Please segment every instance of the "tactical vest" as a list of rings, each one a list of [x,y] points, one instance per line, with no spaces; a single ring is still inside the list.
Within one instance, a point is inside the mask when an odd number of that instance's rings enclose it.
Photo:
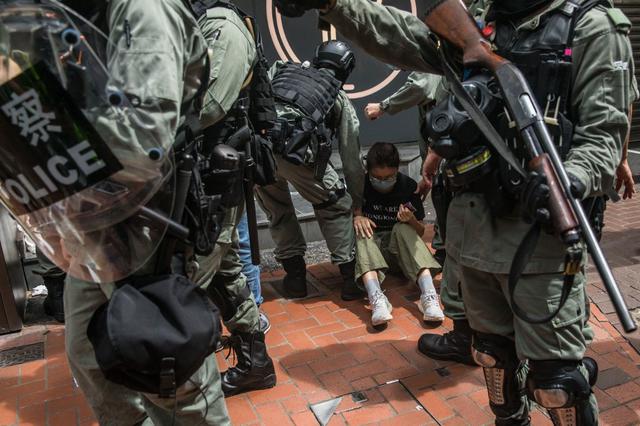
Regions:
[[[284,65],[274,77],[272,81],[274,95],[277,100],[295,107],[302,111],[305,116],[317,125],[321,124],[333,108],[342,86],[342,82],[321,69],[303,67],[299,64],[289,62]]]
[[[534,29],[521,28],[518,32],[512,22],[496,23],[494,43],[497,48],[496,53],[514,63],[524,75],[532,90],[540,107],[545,115],[545,121],[562,158],[565,159],[571,147],[574,129],[572,105],[573,75],[573,43],[576,25],[588,11],[599,5],[612,6],[608,0],[567,0],[563,5],[542,16],[538,26]],[[527,154],[518,139],[517,131],[506,114],[502,114],[496,126],[501,134],[506,136],[506,143],[519,159],[527,159]],[[500,158],[500,179],[504,190],[514,198],[518,197],[522,182],[520,176]]]
[[[254,61],[252,70],[244,83],[238,98],[222,121],[206,130],[208,140],[220,143],[224,143],[228,137],[236,131],[246,117],[250,121],[252,129],[257,133],[261,133],[272,128],[277,119],[274,96],[268,72],[269,68],[267,59],[264,54],[262,39],[254,18],[247,14],[230,2],[225,0],[198,0],[193,3],[193,10],[198,20],[207,13],[207,10],[216,7],[223,7],[231,10],[241,18],[249,32],[254,38],[256,49],[256,57]]]
[[[544,15],[536,28],[532,30],[522,29],[517,32],[512,23],[497,24],[494,43],[497,47],[496,53],[514,63],[524,75],[545,115],[547,124],[559,149],[560,154],[564,158],[570,149],[573,132],[571,95],[573,87],[573,41],[577,23],[585,14],[598,5],[612,6],[608,0],[567,0],[562,6]]]

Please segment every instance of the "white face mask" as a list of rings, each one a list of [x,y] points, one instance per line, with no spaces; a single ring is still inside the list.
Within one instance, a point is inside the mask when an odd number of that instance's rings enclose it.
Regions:
[[[377,192],[384,193],[388,193],[392,191],[397,181],[397,174],[393,176],[384,180],[378,179],[372,176],[369,176],[369,179],[372,186]]]

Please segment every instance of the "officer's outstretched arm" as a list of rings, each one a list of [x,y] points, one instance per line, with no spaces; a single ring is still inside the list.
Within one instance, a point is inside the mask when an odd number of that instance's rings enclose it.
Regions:
[[[393,7],[385,6],[369,0],[337,0],[335,6],[327,13],[322,15],[323,19],[335,26],[339,33],[371,55],[384,62],[403,69],[441,74],[438,56],[436,50],[436,46],[430,36],[429,30],[421,20],[412,14]]]
[[[638,96],[634,73],[633,56],[628,36],[616,29],[604,13],[600,12],[599,19],[601,23],[592,26],[587,35],[578,27],[576,31],[576,42],[574,46],[574,63],[578,64],[575,82],[573,88],[573,111],[575,111],[575,130],[571,148],[565,163],[567,171],[578,178],[586,187],[585,196],[605,193],[613,187],[616,170],[620,162],[624,143],[629,127],[629,107]]]

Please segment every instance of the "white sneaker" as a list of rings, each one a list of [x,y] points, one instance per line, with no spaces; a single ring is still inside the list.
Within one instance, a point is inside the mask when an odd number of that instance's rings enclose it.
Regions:
[[[373,295],[370,300],[370,304],[372,311],[372,325],[377,326],[385,324],[393,318],[391,312],[393,308],[385,295],[381,291],[376,291]]]
[[[423,314],[423,321],[444,321],[444,314],[440,306],[438,294],[432,293],[434,294],[422,294],[420,300],[419,309]]]

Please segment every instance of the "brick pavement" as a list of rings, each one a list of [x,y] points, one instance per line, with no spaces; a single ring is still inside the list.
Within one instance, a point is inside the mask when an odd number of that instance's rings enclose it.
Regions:
[[[440,327],[430,328],[423,324],[415,302],[417,289],[392,276],[386,284],[388,296],[394,306],[394,319],[385,331],[376,331],[369,326],[369,311],[363,303],[340,301],[338,288],[340,281],[338,269],[326,263],[309,267],[309,273],[322,284],[323,296],[301,301],[288,301],[278,298],[270,286],[265,284],[265,308],[274,326],[267,336],[270,352],[275,361],[279,380],[277,388],[232,397],[227,402],[233,423],[237,425],[318,425],[308,406],[356,391],[364,391],[369,401],[359,404],[347,397],[343,400],[329,424],[430,425],[473,425],[492,424],[481,369],[430,360],[416,350],[417,337],[430,329],[441,334],[451,328],[449,320]],[[80,392],[74,385],[64,353],[63,326],[49,324],[26,328],[21,334],[0,337],[0,350],[14,346],[44,341],[46,359],[0,370],[0,425],[86,425],[95,424],[90,410]],[[607,305],[596,282],[591,289],[594,300],[591,322],[595,331],[595,340],[588,353],[599,362],[601,373],[595,390],[601,409],[601,425],[640,425],[640,356],[610,322]],[[640,293],[637,284],[640,270],[637,264],[640,218],[637,201],[612,206],[608,212],[605,248],[613,263],[616,275],[632,300]],[[534,411],[534,425],[550,425],[549,419],[540,411]],[[282,271],[262,275],[265,283],[282,277]],[[223,368],[227,361],[222,353],[217,357]]]

